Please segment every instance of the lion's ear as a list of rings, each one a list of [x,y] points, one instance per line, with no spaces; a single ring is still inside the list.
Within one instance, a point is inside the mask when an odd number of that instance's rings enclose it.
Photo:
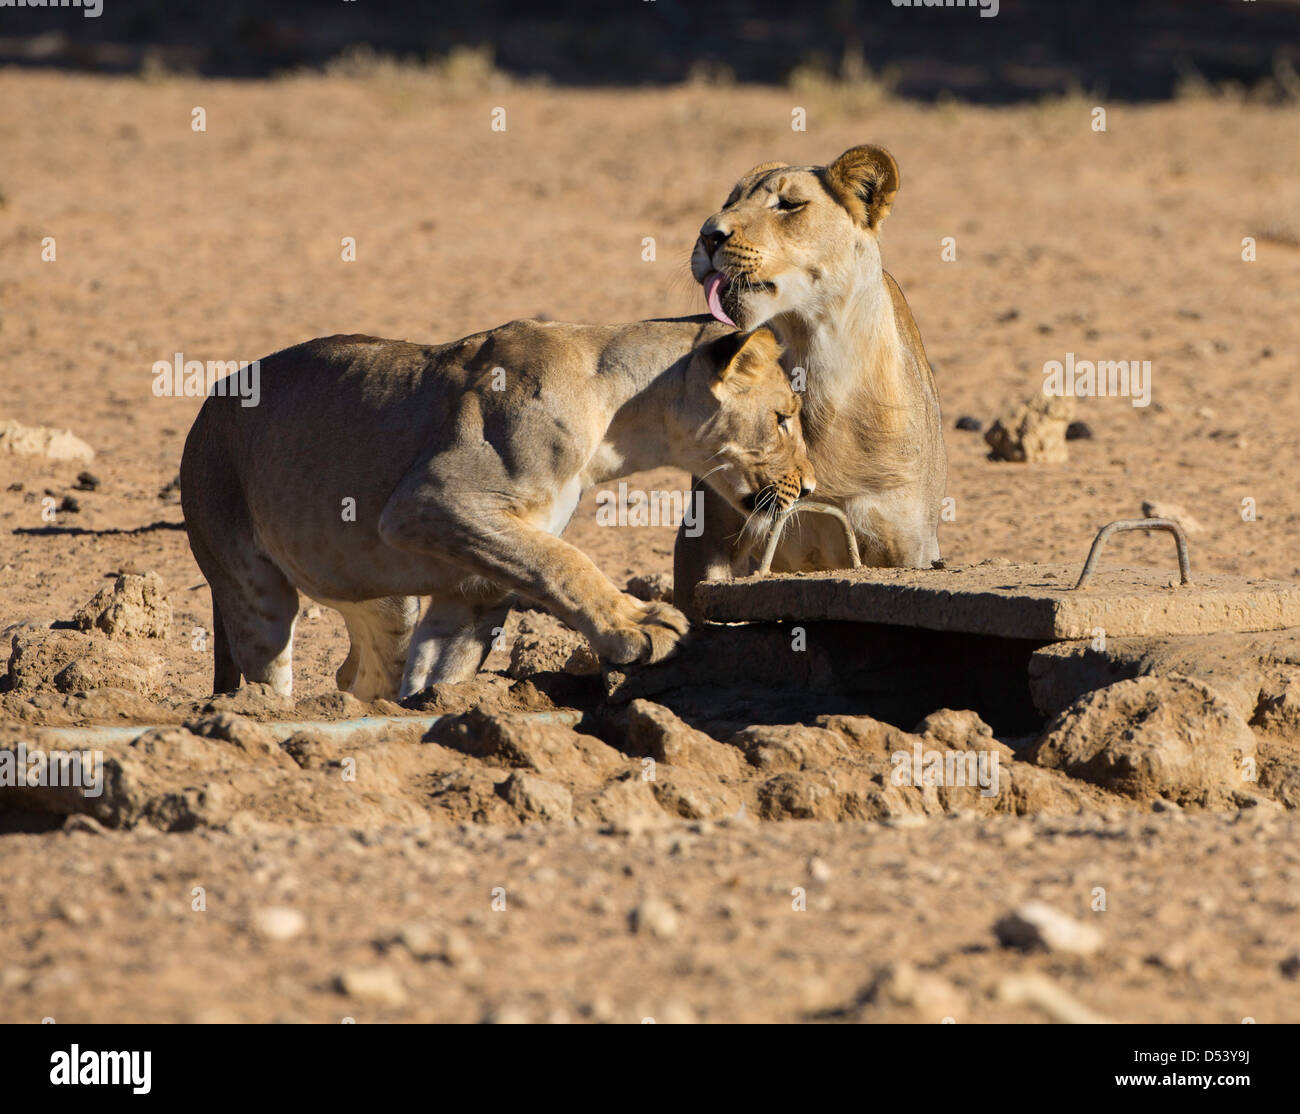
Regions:
[[[777,160],[773,161],[764,162],[757,165],[744,175],[741,180],[749,179],[772,170],[789,166],[790,164],[786,162]]]
[[[875,231],[888,214],[899,186],[899,172],[894,158],[883,148],[866,145],[848,149],[824,170],[826,185],[858,224]]]
[[[715,361],[714,389],[724,386],[735,389],[744,389],[761,378],[764,369],[778,362],[783,350],[774,333],[767,327],[762,326],[749,333],[732,332],[714,341],[711,354]]]

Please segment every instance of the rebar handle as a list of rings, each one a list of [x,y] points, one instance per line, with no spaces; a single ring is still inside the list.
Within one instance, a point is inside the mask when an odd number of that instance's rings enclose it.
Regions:
[[[1104,543],[1115,533],[1136,530],[1161,530],[1173,534],[1176,542],[1181,584],[1188,586],[1191,582],[1190,566],[1186,536],[1182,526],[1172,519],[1158,518],[1144,518],[1114,521],[1102,527],[1095,537],[1074,590],[1083,589],[1092,574]]]

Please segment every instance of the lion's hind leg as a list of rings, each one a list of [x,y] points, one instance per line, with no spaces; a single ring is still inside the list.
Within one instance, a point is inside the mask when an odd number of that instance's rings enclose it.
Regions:
[[[396,699],[401,683],[409,646],[419,613],[419,598],[415,596],[393,596],[358,602],[327,602],[342,615],[348,630],[350,645],[348,656],[335,674],[338,687],[367,703],[381,698]]]
[[[403,699],[434,684],[467,682],[474,679],[504,626],[512,602],[505,592],[476,577],[473,591],[468,593],[437,595],[432,598],[411,639],[400,691]]]

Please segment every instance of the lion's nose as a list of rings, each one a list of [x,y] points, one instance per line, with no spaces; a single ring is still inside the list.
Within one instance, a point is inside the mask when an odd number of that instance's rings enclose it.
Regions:
[[[815,480],[807,479],[802,481],[800,491],[800,497],[802,498],[812,494],[816,486]]]
[[[706,224],[702,229],[700,235],[701,240],[710,256],[732,235],[731,231],[717,228],[711,228]]]

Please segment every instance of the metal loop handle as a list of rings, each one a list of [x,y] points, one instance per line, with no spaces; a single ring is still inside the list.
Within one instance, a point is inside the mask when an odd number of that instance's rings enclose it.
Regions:
[[[1136,530],[1159,530],[1171,533],[1175,536],[1182,585],[1191,584],[1190,567],[1186,535],[1181,525],[1172,519],[1156,518],[1144,518],[1114,521],[1100,528],[1093,542],[1074,590],[1082,590],[1093,572],[1103,544],[1114,533]]]
[[[861,568],[861,560],[854,530],[847,516],[840,508],[826,503],[798,500],[776,516],[773,522],[757,575],[763,576],[768,574],[786,524],[794,514],[806,511],[827,514],[839,520],[843,527],[853,568]]]

